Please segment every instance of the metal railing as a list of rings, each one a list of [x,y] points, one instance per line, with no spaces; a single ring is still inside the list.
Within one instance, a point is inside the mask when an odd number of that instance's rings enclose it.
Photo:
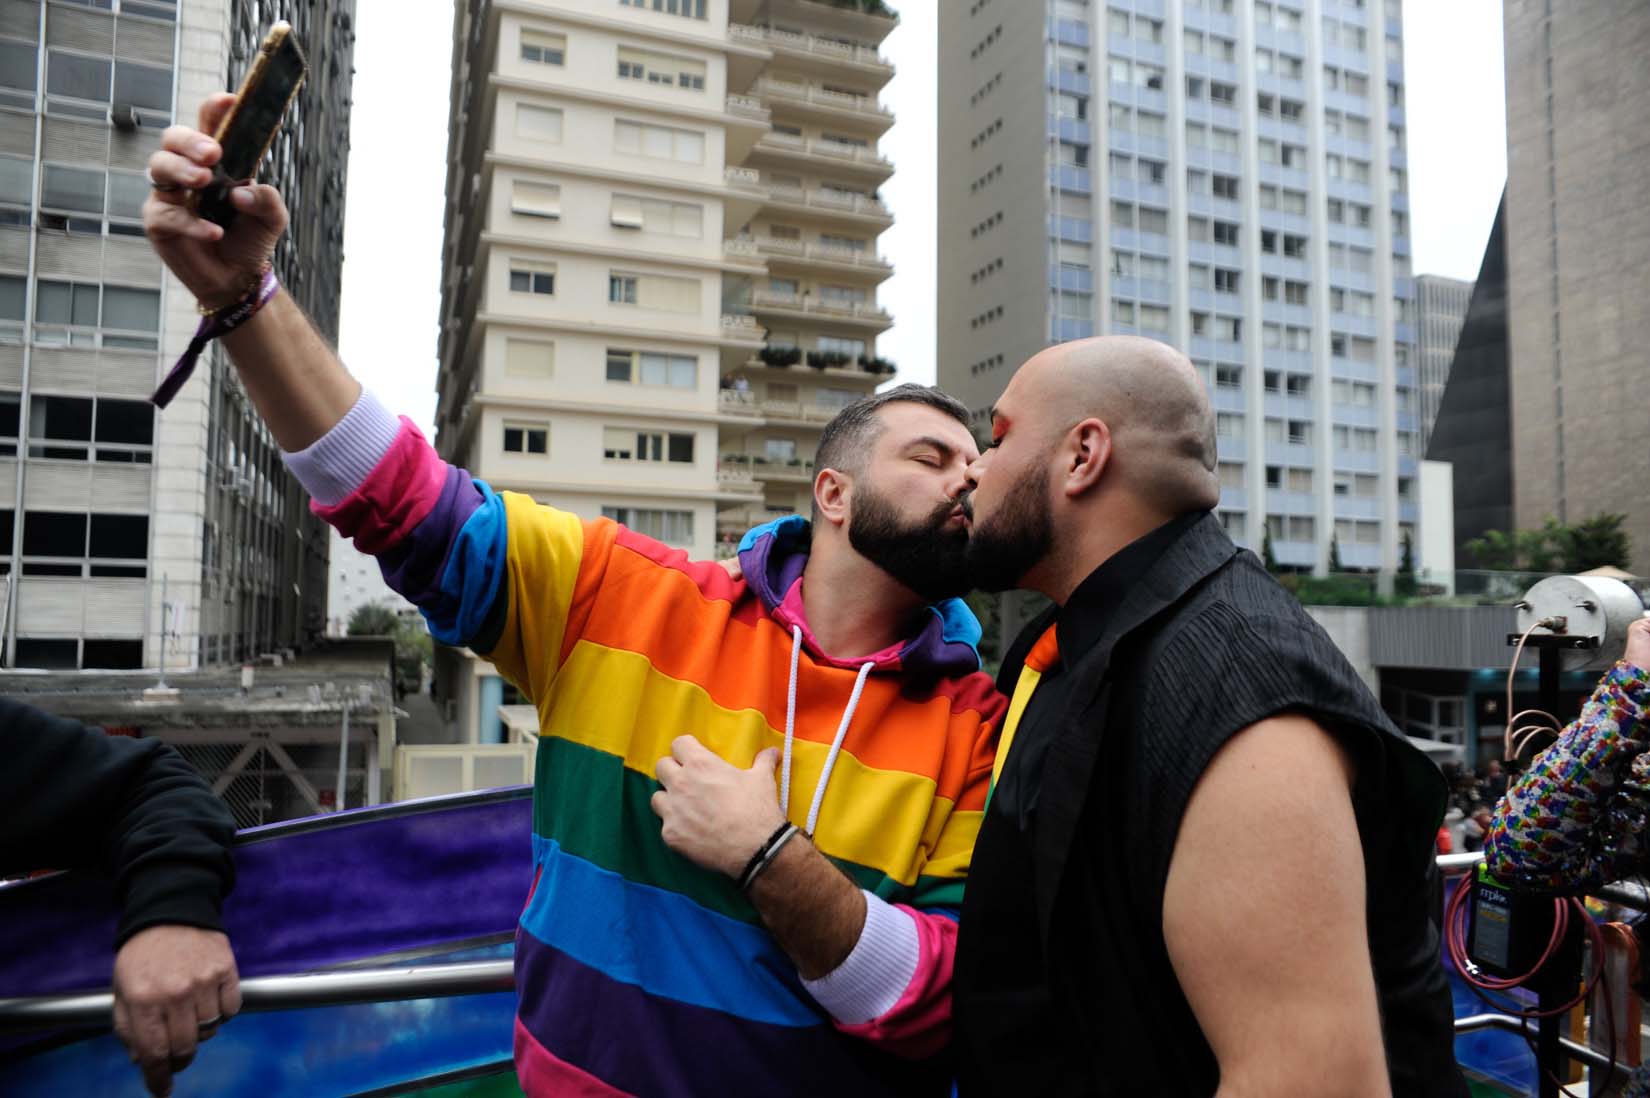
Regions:
[[[513,963],[507,960],[445,964],[416,967],[399,967],[249,978],[240,982],[243,1011],[288,1010],[353,1003],[408,1000],[513,991]],[[0,1032],[55,1027],[109,1026],[113,1003],[112,990],[86,993],[0,999]]]
[[[511,991],[514,987],[512,961],[488,961],[407,967],[403,966],[249,978],[240,983],[244,1011],[291,1010],[353,1003],[412,1000]],[[0,999],[0,1033],[47,1028],[102,1027],[111,1023],[113,992],[104,991]],[[1482,1013],[1454,1019],[1454,1033],[1461,1034],[1490,1029],[1524,1032],[1519,1018],[1499,1013]],[[1641,911],[1650,911],[1650,892],[1638,884],[1617,883],[1595,891],[1595,896]],[[1613,1062],[1606,1054],[1564,1036],[1559,1041],[1567,1056],[1594,1068],[1608,1069]],[[1481,852],[1437,856],[1437,864],[1446,877],[1467,874],[1485,858]],[[732,554],[718,541],[718,557]],[[1627,1064],[1616,1062],[1618,1070],[1631,1070]]]

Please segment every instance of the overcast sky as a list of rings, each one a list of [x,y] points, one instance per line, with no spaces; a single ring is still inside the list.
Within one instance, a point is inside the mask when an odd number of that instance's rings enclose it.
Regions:
[[[391,406],[428,428],[433,418],[448,109],[451,6],[446,0],[358,0],[340,345],[348,365]],[[1404,0],[1405,52],[1414,272],[1474,278],[1506,175],[1501,0]],[[883,95],[898,121],[881,145],[896,162],[896,175],[882,190],[897,219],[879,242],[897,272],[879,291],[897,323],[879,342],[879,352],[900,365],[900,380],[934,381],[936,4],[962,0],[907,0],[898,6],[902,23],[883,45],[898,73]]]

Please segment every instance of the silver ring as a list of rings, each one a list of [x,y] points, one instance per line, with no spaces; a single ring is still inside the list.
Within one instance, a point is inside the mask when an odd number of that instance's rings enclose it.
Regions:
[[[217,1028],[226,1021],[226,1017],[220,1013],[212,1018],[202,1021],[198,1025],[198,1029],[201,1034]]]

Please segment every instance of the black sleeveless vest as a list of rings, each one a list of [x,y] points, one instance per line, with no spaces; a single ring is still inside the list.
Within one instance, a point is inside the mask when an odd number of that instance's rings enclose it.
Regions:
[[[1364,852],[1369,937],[1393,1093],[1408,1098],[1465,1098],[1468,1089],[1454,1061],[1451,999],[1439,952],[1439,885],[1432,845],[1446,802],[1445,782],[1435,766],[1395,729],[1331,640],[1249,553],[1237,550],[1210,515],[1192,525],[1133,587],[1090,650],[1060,654],[1072,682],[1043,764],[1035,820],[1029,833],[990,809],[976,846],[962,912],[954,991],[956,1049],[961,1098],[985,1095],[1213,1096],[1219,1067],[1175,978],[1161,934],[1162,898],[1175,838],[1189,795],[1206,765],[1228,738],[1258,720],[1285,711],[1303,712],[1337,736],[1357,764],[1354,808]],[[1054,611],[1027,626],[1005,664],[999,686],[1011,696],[1023,653],[1052,619]]]

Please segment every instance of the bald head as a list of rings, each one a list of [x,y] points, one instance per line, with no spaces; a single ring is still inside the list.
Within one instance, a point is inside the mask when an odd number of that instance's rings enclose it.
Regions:
[[[1054,437],[1086,418],[1098,418],[1109,428],[1113,441],[1112,466],[1125,485],[1143,501],[1168,516],[1212,508],[1218,503],[1215,419],[1206,391],[1194,367],[1184,355],[1162,342],[1134,336],[1104,336],[1063,343],[1046,349],[1026,362],[1011,381],[1017,399]]]

